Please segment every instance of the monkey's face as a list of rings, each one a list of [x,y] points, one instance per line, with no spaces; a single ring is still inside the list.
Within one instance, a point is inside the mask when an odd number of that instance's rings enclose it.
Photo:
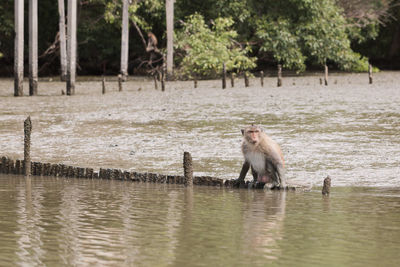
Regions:
[[[261,130],[259,127],[255,126],[249,126],[242,130],[242,135],[243,133],[245,140],[252,144],[257,144],[260,140],[260,136]]]

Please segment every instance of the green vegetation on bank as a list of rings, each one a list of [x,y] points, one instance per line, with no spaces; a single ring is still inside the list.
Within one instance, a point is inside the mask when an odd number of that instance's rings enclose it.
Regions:
[[[272,67],[282,63],[283,68],[301,72],[309,68],[320,68],[325,64],[337,69],[347,71],[367,71],[369,59],[387,62],[399,56],[400,40],[400,28],[395,26],[395,18],[400,18],[399,1],[377,0],[280,0],[177,0],[175,4],[175,70],[180,77],[212,77],[221,73],[224,62],[228,71],[240,72]],[[78,6],[78,74],[113,74],[119,71],[120,54],[121,0],[80,0]],[[160,51],[165,53],[166,42],[165,25],[165,0],[133,0],[129,8],[130,22],[129,73],[145,73],[150,66],[143,63],[149,60],[150,55],[145,50],[148,31],[157,35]],[[40,0],[39,5],[39,66],[41,75],[58,74],[59,65],[58,18],[57,2],[51,0]],[[0,75],[12,75],[13,66],[14,0],[2,0],[0,4]],[[25,12],[27,25],[28,4],[26,3]],[[26,26],[25,35],[27,40],[28,30]]]

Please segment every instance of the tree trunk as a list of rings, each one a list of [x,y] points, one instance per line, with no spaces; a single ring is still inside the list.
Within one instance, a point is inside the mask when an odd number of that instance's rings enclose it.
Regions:
[[[174,0],[166,0],[166,14],[167,34],[167,79],[170,79],[173,75],[173,45],[174,19]]]
[[[123,80],[124,81],[125,81],[128,75],[128,62],[129,40],[129,16],[128,12],[129,4],[128,0],[123,0],[122,15],[122,26],[121,47],[121,70],[120,70]]]
[[[15,31],[14,54],[14,96],[23,96],[23,89],[24,55],[24,0],[15,0],[14,4],[15,19],[14,23]]]
[[[59,23],[60,43],[60,56],[61,76],[61,80],[64,81],[66,80],[67,72],[67,62],[66,47],[66,43],[65,22],[65,7],[64,0],[58,0]]]
[[[38,77],[38,0],[30,0],[29,3],[29,95],[37,95]]]
[[[67,73],[67,95],[75,95],[75,87],[76,65],[76,47],[77,49],[76,43],[77,39],[76,35],[77,21],[77,0],[68,0],[68,22],[67,55],[68,60]]]

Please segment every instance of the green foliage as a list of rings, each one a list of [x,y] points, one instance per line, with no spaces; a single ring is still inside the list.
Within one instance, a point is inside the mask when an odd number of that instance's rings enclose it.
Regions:
[[[165,8],[165,1],[159,0],[143,0],[141,1],[133,0],[129,6],[129,12],[130,20],[136,23],[142,30],[149,31],[153,30],[153,26],[156,22],[160,22],[164,18]],[[104,16],[107,22],[119,25],[121,25],[122,13],[122,0],[96,0],[99,1],[104,1],[106,6],[105,12]]]
[[[277,62],[282,63],[284,68],[293,69],[304,71],[306,66],[304,62],[306,58],[301,52],[300,43],[300,38],[292,32],[293,30],[289,21],[289,20],[282,18],[278,18],[275,20],[264,16],[256,21],[257,29],[256,35],[263,41],[260,47],[260,51],[264,52],[271,53],[274,58]]]
[[[235,40],[237,37],[237,32],[232,29],[233,21],[231,18],[218,18],[212,23],[211,28],[206,25],[203,17],[197,13],[188,17],[181,30],[177,31],[176,36],[177,62],[179,62],[180,71],[182,75],[190,77],[193,75],[198,75],[210,77],[214,77],[222,72],[223,63],[225,63],[227,71],[241,71],[251,69],[255,67],[255,58],[247,57],[250,47],[243,48]]]
[[[278,62],[283,64],[284,67],[301,71],[305,70],[305,62],[318,65],[326,64],[327,61],[334,63],[341,69],[345,70],[364,71],[368,69],[367,59],[361,59],[361,56],[351,50],[349,33],[352,32],[352,37],[362,41],[361,37],[356,37],[357,33],[354,28],[348,28],[348,22],[342,14],[341,9],[337,6],[333,0],[282,0],[279,5],[271,3],[273,7],[272,12],[268,12],[254,22],[257,37],[261,42],[260,51],[272,54],[274,59]]]

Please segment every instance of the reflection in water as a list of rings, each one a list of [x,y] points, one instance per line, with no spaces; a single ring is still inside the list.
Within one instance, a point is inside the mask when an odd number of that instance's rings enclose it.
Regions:
[[[16,256],[17,254],[19,264],[29,266],[35,265],[39,266],[43,265],[43,257],[45,253],[43,246],[42,234],[44,230],[42,226],[42,216],[41,212],[43,208],[41,203],[43,199],[42,195],[43,193],[43,188],[36,188],[32,191],[31,178],[25,178],[26,185],[21,184],[18,189],[17,207],[17,223],[18,229],[15,233],[18,238],[17,242],[18,246],[18,251],[16,251]]]
[[[285,217],[286,196],[286,192],[256,192],[245,192],[240,194],[247,199],[241,199],[245,203],[244,207],[243,218],[243,244],[248,253],[257,255],[269,260],[277,260],[281,254],[281,249],[278,244],[278,241],[282,238],[284,215]]]
[[[81,192],[78,187],[68,183],[68,180],[60,193],[61,195],[61,203],[59,209],[60,214],[57,217],[57,223],[61,226],[60,233],[61,240],[59,249],[62,253],[62,259],[65,264],[69,264],[77,266],[82,262],[86,262],[86,261],[82,252],[83,251],[81,243],[84,239],[85,233],[81,227],[81,221],[79,217],[82,213],[80,200]],[[96,243],[95,238],[91,242]]]
[[[330,263],[334,266],[371,265],[394,266],[398,259],[398,249],[400,237],[400,193],[399,189],[335,188],[329,198],[322,198],[320,190],[303,193],[223,189],[208,187],[187,188],[176,185],[165,185],[104,180],[66,179],[13,176],[0,175],[0,266],[265,266],[270,264],[282,266],[306,266]]]

